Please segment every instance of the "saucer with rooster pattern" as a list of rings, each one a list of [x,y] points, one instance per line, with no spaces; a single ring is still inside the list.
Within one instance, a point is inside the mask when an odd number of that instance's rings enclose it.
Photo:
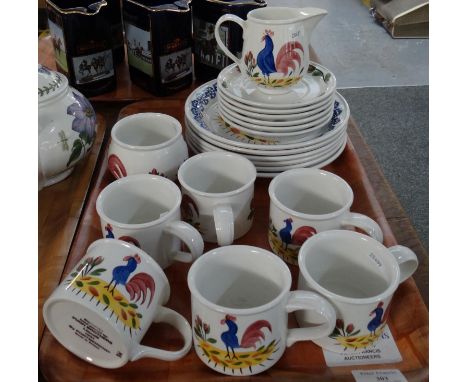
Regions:
[[[218,85],[227,96],[243,104],[260,108],[273,109],[277,107],[286,108],[299,108],[313,105],[324,100],[332,94],[336,89],[336,78],[328,69],[314,62],[310,62],[309,69],[300,82],[290,88],[289,92],[278,94],[269,94],[259,90],[258,86],[241,73],[237,65],[233,64],[223,69],[218,76],[217,80]]]

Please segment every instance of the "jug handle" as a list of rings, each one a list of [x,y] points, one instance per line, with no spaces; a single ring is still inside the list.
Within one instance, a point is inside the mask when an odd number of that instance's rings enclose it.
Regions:
[[[238,58],[231,52],[229,50],[222,41],[219,33],[219,29],[222,23],[227,21],[231,21],[236,23],[244,30],[246,25],[246,21],[237,16],[230,14],[226,14],[219,18],[215,26],[215,37],[218,44],[222,51],[240,67],[241,60]]]

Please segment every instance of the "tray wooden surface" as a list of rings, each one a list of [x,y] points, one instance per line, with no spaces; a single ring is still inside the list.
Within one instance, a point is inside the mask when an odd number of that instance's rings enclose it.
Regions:
[[[311,342],[300,342],[287,349],[280,361],[270,369],[255,377],[256,380],[271,379],[289,380],[296,379],[318,381],[353,381],[351,369],[386,369],[395,368],[401,370],[409,381],[428,380],[429,353],[428,348],[428,311],[413,279],[409,279],[401,285],[395,294],[389,319],[389,325],[403,359],[400,363],[390,364],[328,368],[325,363],[322,350]],[[98,368],[76,357],[57,342],[46,328],[39,348],[39,364],[44,377],[49,381],[128,381],[165,380],[176,381],[189,379],[200,380],[233,380],[239,377],[226,377],[206,367],[198,358],[193,349],[188,355],[179,361],[167,362],[151,359],[144,359],[130,363],[119,369],[111,370]],[[324,168],[344,178],[351,186],[355,194],[352,210],[368,215],[379,223],[384,233],[384,245],[391,246],[397,243],[352,143],[349,139],[345,150],[339,158]],[[101,237],[99,219],[95,209],[95,201],[101,190],[113,180],[106,168],[105,153],[100,158],[92,188],[89,193],[65,266],[62,278],[66,275],[84,254],[89,244]],[[267,234],[269,208],[268,185],[271,179],[256,179],[254,200],[255,214],[253,227],[247,235],[235,241],[236,244],[247,244],[268,249]],[[165,270],[171,285],[171,296],[168,305],[190,320],[190,297],[186,280],[189,264],[175,263]],[[159,99],[134,103],[121,110],[120,117],[140,112],[155,111],[172,115],[183,123],[183,108],[185,96],[178,99]],[[168,326],[153,325],[143,340],[146,345],[163,346],[168,349],[175,349],[181,346],[179,335]],[[293,276],[293,290],[296,286],[298,267],[289,265]],[[297,326],[294,316],[290,316],[290,327]],[[205,250],[211,249],[214,245],[206,245]]]
[[[44,323],[42,313],[42,307],[45,300],[52,292],[57,285],[62,275],[63,270],[85,202],[104,138],[106,130],[105,118],[98,114],[95,141],[87,157],[76,166],[72,174],[63,181],[43,189],[38,193],[38,269],[38,333],[40,341],[44,328]]]

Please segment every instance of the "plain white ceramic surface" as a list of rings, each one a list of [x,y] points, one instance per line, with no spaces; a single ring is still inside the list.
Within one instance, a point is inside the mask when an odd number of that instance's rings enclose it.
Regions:
[[[77,90],[69,86],[67,78],[62,74],[48,69],[42,65],[38,65],[38,166],[39,190],[63,180],[70,175],[74,168],[88,153],[94,141],[96,129],[96,116],[94,110],[88,100]]]
[[[306,157],[295,159],[290,159],[279,162],[278,161],[260,160],[263,158],[271,159],[268,157],[263,157],[253,159],[247,158],[254,164],[258,171],[282,171],[293,168],[301,167],[305,167],[319,163],[333,155],[346,144],[347,137],[345,133],[339,141],[334,142],[333,144],[311,153]],[[199,152],[208,152],[212,151],[215,152],[220,150],[216,148],[213,149],[200,142],[193,142],[188,135],[187,139],[190,143],[190,147],[195,149]]]
[[[234,365],[225,367],[220,363],[210,362],[200,346],[203,342],[212,344],[220,359],[225,359],[226,346],[232,359],[234,354],[241,360],[255,353],[257,349],[270,349],[267,359],[242,369],[242,375],[252,375],[266,370],[278,361],[287,346],[291,346],[298,341],[308,340],[330,334],[335,322],[334,309],[322,298],[317,295],[302,291],[291,291],[291,274],[286,264],[272,253],[260,248],[236,245],[217,248],[206,253],[191,266],[188,275],[188,285],[191,293],[192,309],[192,322],[194,347],[201,360],[209,367],[219,372],[230,375],[241,375],[239,368]],[[318,318],[314,323],[319,325],[305,329],[287,329],[288,312],[304,309],[313,313]]]
[[[220,91],[217,98],[220,115],[224,117],[226,114],[235,122],[241,124],[243,122],[248,124],[247,126],[253,125],[253,126],[257,125],[259,131],[264,131],[263,128],[276,127],[299,126],[304,126],[304,130],[321,123],[319,122],[326,118],[330,119],[329,115],[333,110],[334,99],[330,99],[328,102],[313,113],[303,118],[292,115],[288,118],[282,115],[280,122],[277,115],[273,115],[249,113],[249,115],[245,115],[244,112],[235,106],[223,100]]]
[[[322,231],[337,229],[359,228],[380,242],[383,240],[383,234],[381,229],[375,221],[364,215],[349,211],[354,198],[352,189],[343,179],[328,171],[310,168],[296,168],[284,172],[276,177],[269,185],[270,207],[270,224],[268,236],[270,246],[274,252],[288,262],[297,264],[297,257],[299,249],[306,239]]]
[[[182,199],[180,190],[172,181],[160,176],[145,174],[126,176],[113,182],[102,190],[96,201],[96,209],[100,218],[103,237],[119,239],[133,243],[149,254],[162,268],[166,268],[175,260],[185,262],[191,262],[203,253],[204,244],[201,236],[196,229],[181,220],[180,206]],[[180,241],[185,243],[190,252],[180,252]]]
[[[116,368],[140,358],[149,357],[170,361],[179,359],[188,353],[191,347],[191,329],[187,320],[177,312],[163,306],[169,300],[170,288],[168,280],[161,268],[143,251],[123,241],[106,239],[101,239],[91,244],[86,253],[73,270],[44,303],[43,312],[45,323],[56,339],[66,348],[80,358],[97,366],[107,368]],[[152,322],[165,322],[175,327],[184,338],[184,344],[181,350],[171,351],[146,346],[139,344]]]
[[[315,114],[322,108],[332,101],[334,94],[333,92],[327,97],[321,101],[305,107],[297,108],[288,108],[284,109],[279,106],[273,109],[267,109],[260,107],[253,107],[239,102],[231,98],[221,87],[219,90],[219,97],[226,103],[234,107],[237,112],[247,116],[251,116],[266,120],[288,120],[305,118]]]
[[[182,135],[182,127],[176,119],[168,115],[157,113],[138,113],[119,120],[113,127],[111,133],[111,141],[108,153],[108,168],[115,178],[120,178],[124,176],[138,174],[151,174],[164,176],[172,180],[176,179],[178,167],[188,158],[187,146]]]
[[[298,168],[302,168],[302,167],[306,166],[310,168],[322,168],[336,160],[342,153],[346,146],[346,138],[345,140],[338,150],[330,156],[326,158],[321,159],[321,161],[313,161],[301,164]],[[273,169],[271,167],[260,170],[257,167],[257,177],[262,178],[272,178],[278,175],[282,172],[288,169],[282,168],[281,169],[277,168]],[[190,145],[189,142],[189,146],[193,152],[197,154],[200,153],[196,148]]]
[[[251,228],[253,221],[253,210],[252,205],[256,172],[255,166],[247,159],[237,154],[215,151],[217,152],[207,152],[193,156],[183,163],[178,172],[178,178],[182,187],[183,201],[184,220],[188,221],[198,229],[205,241],[210,242],[216,242],[221,246],[231,244],[233,240],[245,235]]]
[[[225,95],[231,99],[251,107],[261,108],[265,110],[274,109],[277,107],[281,109],[299,109],[303,112],[306,107],[308,111],[324,100],[329,98],[336,90],[336,79],[330,71],[321,65],[313,62],[309,63],[323,72],[330,75],[327,83],[321,77],[306,73],[300,82],[290,88],[290,91],[284,94],[268,94],[263,91],[255,84],[240,73],[235,63],[223,69],[217,77],[217,82],[218,86]]]
[[[418,262],[416,255],[408,247],[398,246],[387,248],[373,238],[356,232],[341,230],[333,230],[319,233],[306,241],[299,251],[299,265],[300,271],[298,288],[314,291],[327,299],[335,308],[338,321],[333,334],[312,340],[321,347],[334,352],[342,352],[346,350],[343,344],[355,342],[362,348],[368,346],[378,339],[385,325],[392,296],[399,284],[411,276],[417,268]],[[305,312],[295,312],[300,326],[308,327],[317,318]],[[354,347],[348,346],[348,351]]]
[[[256,156],[244,154],[241,155],[250,160],[254,165],[259,166],[273,167],[284,166],[302,163],[315,159],[322,158],[332,152],[336,151],[343,143],[346,138],[346,133],[344,132],[339,140],[332,142],[332,144],[322,147],[307,153],[281,157],[277,156],[268,157],[266,156]],[[187,141],[190,141],[191,146],[195,147],[199,152],[219,151],[218,147],[213,146],[206,142],[201,140],[192,140],[190,133],[187,136]]]

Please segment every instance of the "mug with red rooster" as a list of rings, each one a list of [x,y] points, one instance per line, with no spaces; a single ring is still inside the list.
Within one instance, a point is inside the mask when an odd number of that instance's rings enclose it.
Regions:
[[[180,359],[188,353],[191,347],[191,328],[186,319],[178,313],[164,306],[169,299],[170,289],[168,280],[163,271],[151,257],[139,248],[120,240],[101,239],[91,244],[84,256],[70,273],[45,302],[43,309],[44,320],[48,328],[57,340],[66,348],[80,358],[94,365],[105,368],[118,368],[131,361],[147,357],[170,361]],[[184,339],[184,346],[175,352],[141,345],[140,342],[153,322],[163,322],[171,324],[180,332]]]
[[[326,13],[324,9],[312,8],[266,7],[253,10],[248,13],[246,21],[232,14],[223,15],[217,22],[215,28],[215,35],[217,43],[221,50],[239,66],[241,72],[245,75],[263,90],[276,91],[288,88],[298,83],[307,72],[309,61],[309,41],[311,32]],[[224,45],[219,31],[222,23],[227,21],[236,22],[243,30],[243,46],[241,59],[237,57]]]
[[[351,229],[358,228],[380,242],[383,242],[383,234],[381,229],[375,221],[365,215],[350,211],[354,196],[351,188],[347,182],[333,173],[318,169],[308,168],[300,168],[286,171],[275,177],[269,186],[270,206],[270,218],[268,232],[268,239],[270,246],[274,253],[283,258],[286,262],[297,265],[299,250],[306,240],[322,231],[337,229]]]
[[[194,262],[188,273],[188,283],[191,294],[192,324],[194,347],[198,356],[207,366],[220,373],[237,376],[258,374],[270,368],[281,358],[286,348],[299,341],[307,341],[329,335],[335,326],[336,318],[334,309],[326,300],[313,292],[300,290],[291,291],[292,278],[288,266],[280,259],[272,253],[260,248],[242,245],[231,245],[217,248],[206,253]],[[303,309],[314,316],[313,327],[288,329],[288,313]]]
[[[330,351],[337,352],[352,351],[366,348],[378,340],[387,325],[392,297],[398,286],[412,275],[418,267],[418,261],[414,252],[406,247],[398,245],[388,248],[367,235],[345,230],[332,230],[319,233],[308,240],[301,248],[299,254],[299,271],[298,288],[315,292],[327,299],[336,311],[336,324],[331,334],[312,340],[318,345]],[[307,327],[314,322],[314,317],[305,311],[295,313],[300,326]]]

